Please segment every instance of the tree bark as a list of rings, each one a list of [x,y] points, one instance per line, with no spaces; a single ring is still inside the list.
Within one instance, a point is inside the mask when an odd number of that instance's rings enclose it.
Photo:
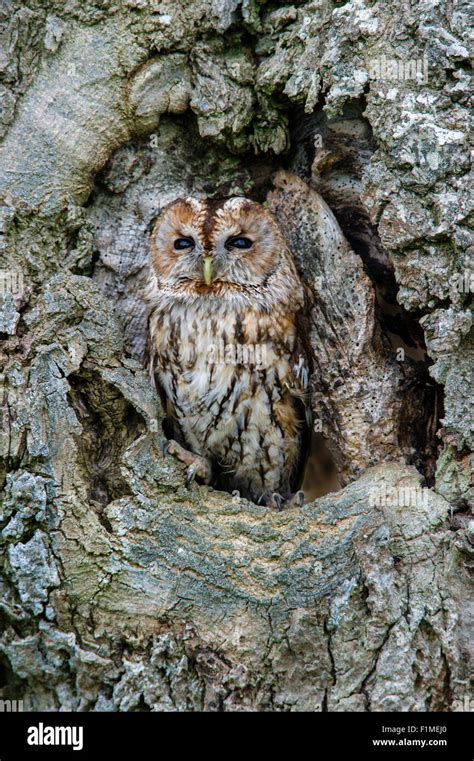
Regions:
[[[468,604],[474,525],[471,518],[472,422],[472,244],[469,235],[468,54],[461,37],[468,24],[463,4],[330,2],[260,3],[255,0],[121,0],[22,4],[7,0],[0,5],[0,129],[1,282],[0,307],[0,486],[0,698],[23,700],[26,710],[460,711],[469,692],[472,616]],[[288,241],[313,303],[308,330],[313,357],[312,400],[316,430],[305,478],[311,500],[302,508],[276,512],[206,486],[184,487],[184,467],[163,454],[162,411],[143,365],[146,319],[142,295],[147,275],[149,227],[162,205],[177,197],[192,194],[207,196],[248,195],[269,205]],[[396,60],[397,76],[386,67]]]

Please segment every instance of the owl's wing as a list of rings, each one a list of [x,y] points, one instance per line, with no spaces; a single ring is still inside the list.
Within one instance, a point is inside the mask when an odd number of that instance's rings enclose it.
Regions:
[[[292,378],[289,385],[289,391],[292,397],[298,400],[303,408],[306,424],[311,430],[312,420],[312,415],[310,385],[310,369],[308,359],[308,354],[304,342],[297,339],[291,359],[292,365]]]
[[[304,469],[311,446],[312,420],[311,390],[310,385],[311,363],[310,359],[311,355],[308,344],[309,328],[308,320],[304,313],[296,315],[297,338],[290,358],[292,370],[291,379],[287,389],[295,402],[299,417],[303,424],[300,433],[301,439],[299,460],[296,464],[292,478],[293,486],[297,488],[303,477]]]
[[[158,359],[152,338],[149,332],[147,339],[144,358],[144,361],[148,369],[151,382],[158,394],[164,415],[162,423],[164,432],[167,438],[174,439],[184,446],[185,444],[184,437],[177,421],[175,411],[172,402],[167,396],[159,380],[157,371]]]
[[[157,374],[157,362],[158,358],[155,349],[153,340],[149,330],[148,332],[143,361],[148,370],[150,379],[152,384],[159,394],[163,405],[163,399],[162,394],[164,393],[158,381]]]
[[[299,399],[303,405],[305,410],[305,418],[308,425],[311,426],[312,419],[310,394],[309,387],[309,370],[306,356],[300,353],[297,358],[295,356],[295,361],[292,368],[293,372],[294,382],[290,390],[292,396]]]
[[[310,329],[308,313],[309,314],[308,304],[304,309],[296,314],[296,329],[297,335],[293,351],[290,359],[292,368],[292,379],[290,383],[289,391],[294,398],[299,400],[304,410],[304,414],[307,426],[311,431],[312,423],[312,414],[310,384],[310,377],[311,369],[310,360],[311,354],[309,344],[309,335]]]

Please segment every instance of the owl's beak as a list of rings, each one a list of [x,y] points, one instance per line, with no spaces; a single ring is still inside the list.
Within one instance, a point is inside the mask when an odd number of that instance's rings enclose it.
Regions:
[[[210,255],[203,258],[203,274],[206,285],[210,285],[212,281],[213,267],[213,259]]]

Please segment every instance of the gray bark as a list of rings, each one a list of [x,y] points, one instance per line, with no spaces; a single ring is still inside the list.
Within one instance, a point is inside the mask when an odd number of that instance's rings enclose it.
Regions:
[[[0,130],[1,294],[0,299],[0,487],[0,698],[23,699],[26,709],[101,710],[178,710],[451,711],[467,704],[472,617],[469,581],[474,530],[469,510],[472,505],[472,244],[469,232],[468,54],[462,39],[468,24],[464,3],[396,2],[304,2],[267,4],[249,0],[35,2],[26,5],[6,0],[0,6]],[[269,204],[288,240],[305,283],[314,296],[309,335],[314,361],[312,388],[316,433],[305,479],[312,500],[302,508],[277,512],[201,485],[185,489],[182,465],[162,455],[161,409],[142,365],[147,318],[141,296],[147,274],[149,225],[162,205],[180,195],[249,195]],[[372,74],[379,58],[413,61],[427,56],[427,82]],[[333,464],[324,487],[321,474],[324,457]]]

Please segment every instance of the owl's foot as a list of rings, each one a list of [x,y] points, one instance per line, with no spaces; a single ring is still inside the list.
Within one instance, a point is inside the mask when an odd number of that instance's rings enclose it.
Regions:
[[[200,478],[206,484],[211,483],[212,474],[212,470],[209,462],[203,457],[187,450],[174,440],[168,440],[163,448],[163,454],[170,454],[175,456],[183,463],[188,466],[186,480],[186,486],[189,486],[196,477]]]
[[[274,493],[272,494],[268,503],[268,506],[276,509],[280,511],[284,509],[287,509],[295,507],[302,507],[304,503],[304,491],[299,491],[292,495],[285,500],[279,493]]]

